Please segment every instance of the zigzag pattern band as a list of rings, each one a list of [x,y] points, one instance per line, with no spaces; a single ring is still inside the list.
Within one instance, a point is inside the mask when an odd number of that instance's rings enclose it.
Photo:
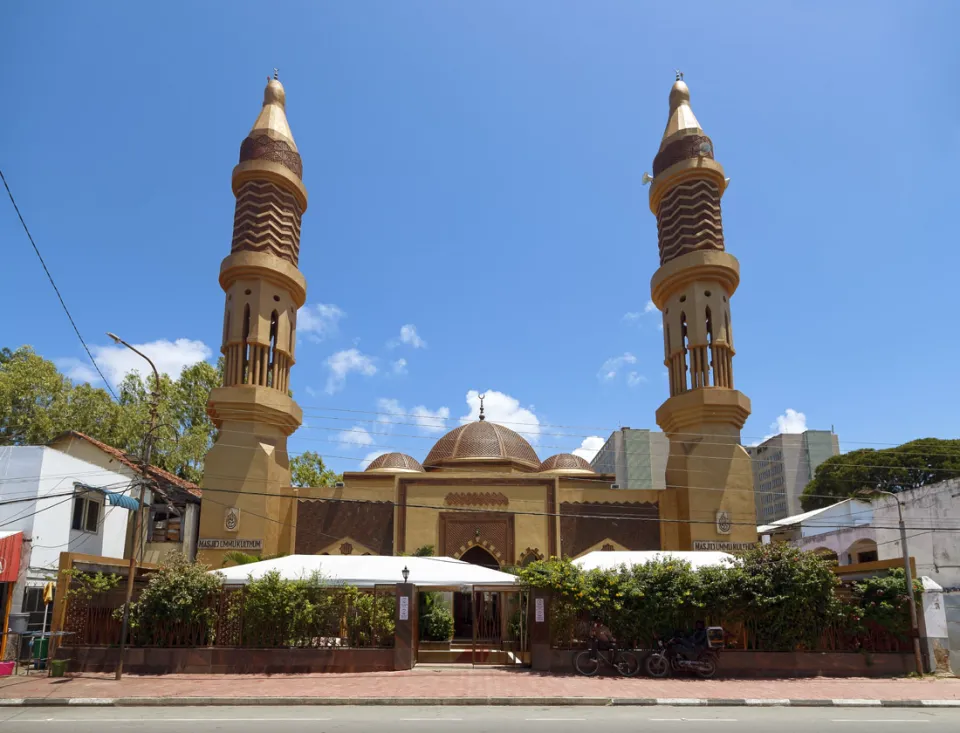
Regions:
[[[237,193],[233,237],[231,252],[246,251],[266,252],[286,260],[296,266],[298,262],[302,211],[295,198],[275,184],[267,181],[247,181],[241,185]]]
[[[724,244],[719,189],[712,181],[696,180],[677,184],[661,201],[657,215],[659,245],[661,265],[688,252],[707,249],[724,250]]]

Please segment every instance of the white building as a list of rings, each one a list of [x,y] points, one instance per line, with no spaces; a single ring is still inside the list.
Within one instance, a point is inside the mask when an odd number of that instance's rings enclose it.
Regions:
[[[791,517],[758,527],[758,535],[791,542],[804,550],[819,552],[834,557],[842,566],[875,560],[894,560],[903,557],[897,499],[884,495],[872,501],[848,500],[823,509]],[[918,577],[926,576],[943,588],[947,627],[955,673],[960,673],[960,478],[946,481],[899,493],[898,498],[902,502],[909,554],[914,560]]]
[[[813,477],[817,467],[827,459],[840,453],[838,437],[831,431],[810,430],[797,434],[779,434],[768,439],[759,445],[746,448],[752,459],[757,521],[762,525],[786,517],[801,513],[800,497],[805,487]]]
[[[128,455],[80,433],[72,432],[58,437],[49,445],[0,447],[0,533],[22,533],[20,573],[14,586],[3,589],[11,602],[0,608],[0,616],[5,611],[30,613],[30,630],[40,630],[44,619],[43,586],[56,577],[62,551],[115,558],[129,557],[135,510],[139,505],[139,467]],[[147,473],[152,490],[146,490],[146,501],[151,510],[138,546],[143,548],[137,557],[145,562],[156,562],[170,549],[195,557],[199,512],[199,492],[195,486],[153,466]],[[5,630],[9,621],[2,619]]]
[[[635,429],[624,427],[612,433],[590,463],[597,473],[616,474],[617,486],[622,489],[665,490],[665,473],[670,448],[669,441],[664,433],[645,429]]]

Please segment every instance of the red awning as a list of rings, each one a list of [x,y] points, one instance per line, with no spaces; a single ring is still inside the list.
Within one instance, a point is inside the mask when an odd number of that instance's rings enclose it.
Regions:
[[[23,536],[22,532],[17,532],[1,538],[0,539],[0,583],[13,583],[17,581],[19,573]]]

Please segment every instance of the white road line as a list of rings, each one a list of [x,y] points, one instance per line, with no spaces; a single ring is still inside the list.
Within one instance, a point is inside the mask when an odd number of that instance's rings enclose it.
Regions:
[[[745,704],[748,706],[790,706],[790,699],[753,699],[749,698],[744,700]]]
[[[834,699],[831,701],[834,706],[878,707],[882,704],[880,700],[870,699]]]
[[[960,700],[956,699],[952,700],[922,700],[920,701],[923,706],[954,707],[960,707]]]
[[[164,721],[173,722],[228,722],[232,721],[243,722],[330,722],[332,718],[242,718],[231,717],[227,718],[163,718]],[[121,722],[125,723],[136,722],[150,722],[156,719],[149,717],[141,718],[98,718],[80,719],[58,718],[30,719],[17,719],[16,723],[95,723],[99,724]]]
[[[707,703],[706,699],[698,698],[657,698],[656,701],[658,705],[693,706],[701,706]]]

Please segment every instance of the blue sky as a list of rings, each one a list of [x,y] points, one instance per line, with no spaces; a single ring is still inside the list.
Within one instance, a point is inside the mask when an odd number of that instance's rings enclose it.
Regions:
[[[743,442],[769,435],[779,416],[791,430],[801,425],[837,430],[844,449],[958,434],[956,371],[960,349],[945,317],[954,310],[959,258],[954,211],[960,147],[955,32],[960,12],[954,3],[861,3],[389,2],[354,3],[9,3],[0,26],[3,98],[0,163],[73,314],[112,379],[134,364],[108,347],[105,330],[151,348],[168,370],[219,350],[223,296],[217,284],[218,263],[229,253],[233,212],[230,175],[241,142],[258,113],[266,75],[279,66],[311,201],[303,222],[300,265],[308,281],[311,333],[302,333],[291,386],[307,417],[290,450],[319,450],[336,469],[355,469],[368,453],[398,448],[422,459],[438,434],[430,416],[449,416],[449,427],[470,412],[469,390],[489,391],[491,418],[526,424],[542,458],[623,426],[655,428],[654,411],[667,395],[658,313],[644,313],[657,260],[656,227],[641,180],[658,148],[675,67],[685,72],[694,108],[732,182],[723,200],[727,249],[741,261],[742,281],[731,308],[737,340],[736,384],[754,403]],[[9,205],[0,201],[2,345],[25,344],[83,377],[83,353]],[[419,415],[385,427],[375,412]]]

